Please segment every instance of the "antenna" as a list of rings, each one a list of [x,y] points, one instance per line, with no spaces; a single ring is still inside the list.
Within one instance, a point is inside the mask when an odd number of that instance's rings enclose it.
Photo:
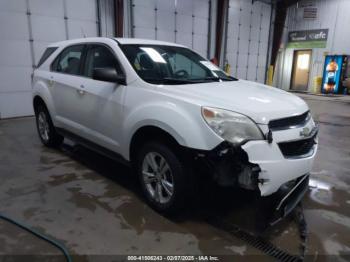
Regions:
[[[84,38],[86,38],[86,35],[82,26],[81,27],[81,31]]]

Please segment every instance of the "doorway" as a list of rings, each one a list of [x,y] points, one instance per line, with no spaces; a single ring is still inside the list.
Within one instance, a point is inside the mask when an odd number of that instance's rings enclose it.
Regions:
[[[312,50],[298,50],[294,51],[293,63],[292,76],[291,85],[291,89],[297,91],[306,91],[308,90],[308,86],[310,69]]]

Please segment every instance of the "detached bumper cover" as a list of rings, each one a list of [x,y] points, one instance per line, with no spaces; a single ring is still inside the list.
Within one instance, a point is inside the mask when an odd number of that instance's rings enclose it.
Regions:
[[[293,141],[299,138],[301,141],[300,133],[304,128],[296,128],[294,129],[286,130],[275,132],[273,132],[273,142],[269,143],[266,141],[250,141],[243,145],[242,148],[247,154],[250,162],[256,164],[260,167],[261,171],[259,175],[259,182],[258,186],[262,196],[267,196],[274,193],[285,183],[289,181],[294,180],[302,176],[311,172],[314,160],[317,150],[317,128],[311,136],[315,139],[315,143],[311,148],[308,154],[297,157],[287,158],[282,152],[278,143]],[[313,126],[310,126],[310,130],[312,130]]]
[[[305,194],[308,189],[309,179],[309,174],[301,177],[294,181],[291,186],[286,185],[281,187],[277,193],[281,201],[278,201],[271,220],[269,224],[273,225],[280,221],[283,218],[290,214],[291,212],[301,200]]]

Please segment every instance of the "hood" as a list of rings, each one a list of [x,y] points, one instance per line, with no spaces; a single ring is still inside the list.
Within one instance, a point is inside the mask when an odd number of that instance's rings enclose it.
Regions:
[[[163,86],[163,90],[169,94],[172,94],[200,105],[221,108],[243,114],[249,117],[259,124],[267,124],[270,120],[288,117],[302,114],[309,110],[307,104],[300,98],[295,95],[279,89],[261,84],[243,80],[237,81],[215,82],[195,84]]]

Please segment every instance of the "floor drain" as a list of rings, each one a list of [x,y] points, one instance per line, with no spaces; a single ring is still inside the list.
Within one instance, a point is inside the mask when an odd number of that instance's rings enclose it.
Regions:
[[[301,242],[300,247],[300,256],[292,255],[285,251],[277,247],[270,242],[258,236],[253,235],[253,234],[242,229],[236,225],[216,218],[214,219],[210,219],[210,223],[216,227],[221,229],[231,234],[235,237],[245,242],[249,245],[278,260],[284,262],[296,262],[303,261],[305,256],[307,235],[305,219],[302,211],[302,207],[298,206],[295,211],[295,216],[299,231],[300,235]]]

